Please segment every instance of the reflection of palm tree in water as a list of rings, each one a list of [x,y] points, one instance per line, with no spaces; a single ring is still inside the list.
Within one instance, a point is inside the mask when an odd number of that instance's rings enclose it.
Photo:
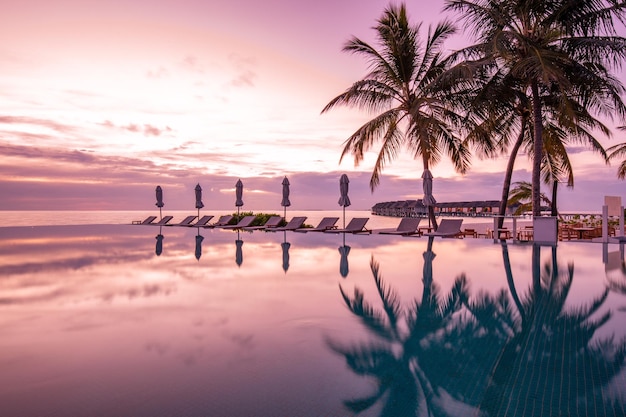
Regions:
[[[539,246],[533,250],[533,282],[529,291],[520,298],[515,288],[505,241],[502,249],[512,303],[505,289],[494,295],[481,293],[471,302],[467,296],[467,283],[463,274],[458,277],[446,298],[442,300],[432,275],[432,263],[435,256],[431,239],[424,255],[423,294],[406,313],[402,308],[397,293],[384,284],[378,264],[372,257],[370,265],[382,304],[382,311],[367,303],[363,292],[357,287],[351,299],[340,286],[342,296],[348,307],[376,337],[377,341],[347,346],[329,340],[331,348],[346,358],[348,366],[357,374],[372,377],[378,384],[378,389],[367,397],[346,401],[346,406],[355,412],[365,411],[383,400],[381,416],[417,416],[484,415],[488,416],[625,415],[623,400],[607,398],[603,390],[623,367],[626,350],[626,343],[613,344],[612,339],[592,342],[594,332],[609,320],[610,312],[591,320],[591,316],[598,312],[607,297],[606,290],[589,305],[565,311],[564,307],[573,279],[574,268],[570,264],[565,273],[561,273],[556,262],[556,248],[552,254],[552,259],[540,268]]]
[[[410,310],[406,311],[402,308],[398,294],[383,282],[378,263],[372,257],[370,266],[382,305],[381,312],[365,301],[363,292],[357,287],[351,299],[340,286],[342,296],[347,306],[379,340],[375,342],[347,347],[329,340],[331,348],[345,357],[350,368],[357,374],[371,376],[378,382],[378,389],[373,394],[363,398],[346,401],[346,406],[355,412],[363,411],[384,399],[381,416],[415,416],[420,403],[425,400],[429,411],[437,415],[443,415],[443,401],[455,402],[444,393],[435,374],[459,371],[464,364],[448,356],[456,346],[445,347],[441,342],[451,336],[445,330],[452,321],[455,313],[461,308],[462,300],[466,298],[466,283],[463,274],[457,278],[451,291],[443,300],[440,296],[438,288],[432,278],[432,261],[434,257],[431,238],[424,256],[423,284],[424,288],[421,299],[416,300]],[[438,364],[445,364],[446,368],[434,370]]]
[[[557,261],[557,249],[553,246],[551,259],[541,268],[539,245],[532,245],[532,285],[523,297],[518,298],[512,278],[507,246],[503,241],[502,248],[509,286],[517,309],[516,315],[511,309],[501,311],[499,323],[513,334],[503,346],[480,407],[490,416],[570,416],[574,415],[601,416],[625,415],[624,406],[619,400],[608,398],[603,390],[623,367],[626,354],[626,342],[615,344],[611,338],[593,341],[594,333],[610,319],[611,313],[598,314],[608,295],[608,288],[588,305],[575,308],[565,308],[566,300],[572,285],[574,274],[573,264],[569,264],[566,271],[560,271]]]

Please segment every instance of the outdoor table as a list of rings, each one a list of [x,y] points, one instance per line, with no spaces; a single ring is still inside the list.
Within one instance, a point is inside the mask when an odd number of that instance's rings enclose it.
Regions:
[[[575,231],[578,233],[578,237],[579,239],[583,239],[584,233],[593,231],[595,229],[592,227],[575,227],[575,228],[570,229]]]

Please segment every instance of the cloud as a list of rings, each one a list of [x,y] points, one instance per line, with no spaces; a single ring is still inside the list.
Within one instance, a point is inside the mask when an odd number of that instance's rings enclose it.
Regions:
[[[173,131],[171,127],[167,126],[161,128],[154,126],[150,124],[145,124],[141,125],[136,123],[130,123],[126,125],[122,126],[115,125],[112,121],[106,120],[99,125],[111,129],[122,130],[127,131],[133,133],[140,133],[147,137],[152,136],[160,136],[165,133],[168,133]]]
[[[249,57],[242,57],[236,54],[231,54],[229,57],[230,64],[236,68],[235,77],[230,80],[229,85],[236,87],[253,87],[257,75],[253,68],[256,66],[256,59]]]
[[[33,126],[44,127],[60,133],[71,133],[75,132],[76,128],[72,126],[66,125],[52,120],[32,117],[22,116],[0,116],[0,124],[15,125],[29,125]]]
[[[170,73],[165,67],[161,66],[154,70],[149,70],[146,72],[146,76],[151,79],[161,79],[170,77]]]

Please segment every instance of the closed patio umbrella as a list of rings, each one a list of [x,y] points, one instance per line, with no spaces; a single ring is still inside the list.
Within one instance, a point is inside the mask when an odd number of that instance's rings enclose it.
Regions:
[[[348,196],[349,184],[349,180],[346,174],[342,174],[340,178],[340,198],[338,203],[343,209],[343,228],[345,228],[345,207],[352,205]]]
[[[164,205],[163,198],[163,192],[161,186],[157,186],[156,189],[156,206],[159,207],[159,212],[161,220],[162,218],[162,210],[161,210]]]
[[[243,184],[241,180],[239,179],[236,184],[235,189],[236,187],[236,200],[235,204],[236,206],[239,214],[240,207],[244,205],[244,203],[242,199],[243,191]]]
[[[427,169],[422,173],[423,184],[423,188],[424,196],[422,200],[423,205],[426,207],[427,211],[429,206],[433,206],[437,203],[432,193],[432,183],[433,177],[430,171]],[[429,218],[429,228],[430,226],[430,215]]]
[[[291,205],[289,198],[290,192],[290,184],[288,178],[285,176],[282,182],[282,199],[281,204],[284,208],[284,219],[286,222],[286,208]]]
[[[202,189],[198,182],[195,188],[195,195],[196,201],[195,206],[198,210],[198,220],[200,217],[200,209],[204,207],[204,205],[202,201]]]

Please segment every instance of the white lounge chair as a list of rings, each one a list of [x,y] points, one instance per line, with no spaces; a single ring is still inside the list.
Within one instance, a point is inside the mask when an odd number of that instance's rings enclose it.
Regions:
[[[301,228],[307,218],[308,217],[293,217],[285,226],[281,227],[272,228],[271,231],[294,231],[297,229]]]
[[[208,228],[225,226],[229,224],[229,222],[233,219],[233,215],[224,215],[220,217],[219,217],[217,221],[213,223],[204,225],[203,227]]]
[[[329,229],[324,232],[331,233],[350,233],[354,234],[361,233],[371,233],[371,230],[365,229],[365,225],[369,220],[369,218],[352,218],[346,227],[342,229]]]
[[[196,222],[192,224],[190,224],[187,226],[194,227],[201,227],[206,226],[211,219],[215,216],[211,215],[205,215],[202,217]]]
[[[167,226],[188,226],[198,217],[195,215],[190,215],[183,219],[180,223],[174,224],[167,224]]]
[[[256,215],[252,215],[248,216],[243,216],[238,223],[233,225],[215,226],[216,228],[229,229],[242,229],[251,225],[254,220],[256,219]]]
[[[167,223],[173,219],[173,216],[169,215],[168,216],[164,216],[159,222],[153,223],[149,223],[149,225],[153,225],[160,226],[166,225]]]
[[[428,233],[424,233],[424,236],[429,236],[438,237],[436,236],[445,237],[453,237],[457,236],[461,234],[461,226],[464,219],[442,219],[437,230],[433,232]]]
[[[158,216],[150,216],[143,220],[144,221],[137,220],[132,222],[132,224],[143,225],[151,224],[157,217]]]
[[[324,217],[316,227],[312,228],[298,228],[294,231],[301,232],[323,232],[336,227],[335,225],[339,218],[337,217]]]
[[[280,216],[271,216],[265,223],[265,224],[257,226],[251,226],[243,227],[243,229],[248,230],[257,230],[272,229],[278,227],[281,221],[282,221],[282,217]]]
[[[395,229],[391,228],[374,230],[371,232],[379,234],[402,235],[409,235],[422,234],[418,229],[421,218],[417,217],[417,218],[406,217],[401,219],[400,223],[398,225]]]

